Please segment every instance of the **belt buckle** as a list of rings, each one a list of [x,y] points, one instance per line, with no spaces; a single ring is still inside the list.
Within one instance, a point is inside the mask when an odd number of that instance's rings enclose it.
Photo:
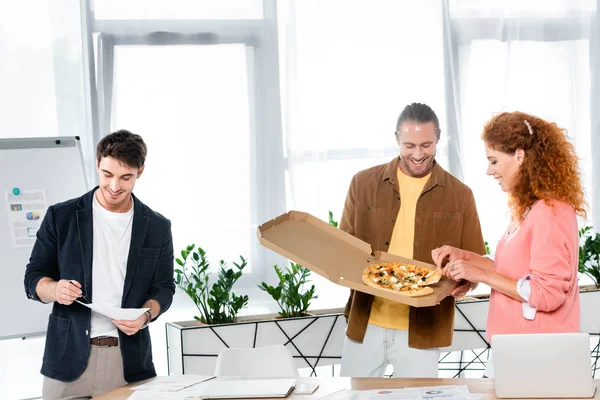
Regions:
[[[101,342],[105,340],[103,339],[108,339],[111,337],[105,336],[100,336],[95,338],[97,341],[97,346],[103,348],[113,347],[109,344],[101,345]]]

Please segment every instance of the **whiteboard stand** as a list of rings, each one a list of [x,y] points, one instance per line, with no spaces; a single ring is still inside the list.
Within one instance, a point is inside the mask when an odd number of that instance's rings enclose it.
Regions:
[[[41,221],[45,215],[48,206],[81,196],[89,190],[84,168],[82,152],[79,137],[69,137],[21,138],[11,139],[0,139],[0,299],[0,304],[6,305],[3,320],[9,322],[0,324],[0,339],[25,338],[45,335],[49,315],[53,304],[44,304],[28,299],[23,284],[25,271],[33,246],[28,244],[16,244],[15,214],[11,214],[9,196],[15,190],[24,193],[31,191],[39,191],[45,194],[44,210],[30,218],[37,221],[36,217]],[[33,232],[29,241],[33,241]]]

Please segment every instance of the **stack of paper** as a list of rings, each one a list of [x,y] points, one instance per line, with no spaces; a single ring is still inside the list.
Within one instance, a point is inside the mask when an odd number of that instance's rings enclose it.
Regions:
[[[295,387],[295,379],[260,379],[238,378],[219,378],[186,375],[178,376],[160,377],[132,389],[135,391],[128,400],[148,400],[152,399],[163,400],[208,399],[249,398],[269,398],[286,397]]]
[[[128,399],[133,400],[183,400],[189,396],[185,389],[191,388],[195,385],[214,378],[210,376],[201,376],[191,375],[175,376],[158,377],[146,383],[133,388],[134,392]]]

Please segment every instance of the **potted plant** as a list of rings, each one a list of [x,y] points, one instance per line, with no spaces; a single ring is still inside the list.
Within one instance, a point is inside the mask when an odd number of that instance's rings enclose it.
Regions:
[[[337,228],[338,226],[338,222],[337,222],[333,219],[333,215],[332,211],[329,210],[328,215],[329,213],[329,224]]]
[[[579,267],[578,265],[579,272],[588,276],[593,280],[596,289],[600,288],[600,234],[598,233],[594,234],[591,226],[586,226],[580,230],[579,233],[580,238],[579,257]]]
[[[284,272],[277,267],[280,282],[279,289],[271,289],[279,294],[279,300],[283,306],[279,316],[290,317],[285,319],[277,319],[277,314],[258,315],[246,317],[237,317],[237,313],[248,304],[248,296],[237,296],[232,291],[233,286],[240,276],[247,263],[240,255],[241,263],[233,263],[236,268],[228,269],[221,260],[217,281],[209,288],[209,267],[204,250],[191,245],[181,252],[182,258],[175,260],[180,267],[175,270],[175,282],[193,301],[199,312],[194,321],[170,322],[166,323],[168,368],[170,374],[186,374],[213,375],[217,355],[223,348],[232,347],[242,348],[266,346],[276,344],[286,345],[292,352],[299,368],[309,368],[315,375],[317,367],[339,363],[344,336],[345,322],[341,314],[326,310],[316,315],[305,315],[311,300],[316,298],[314,285],[302,292],[303,287],[308,281],[310,271],[300,265],[294,264]]]
[[[314,285],[309,289],[301,293],[304,285],[309,282],[310,270],[297,263],[290,262],[290,266],[284,271],[275,264],[274,268],[279,280],[278,286],[269,286],[266,282],[262,282],[258,287],[262,290],[267,292],[278,304],[281,310],[278,314],[284,318],[289,318],[298,317],[306,315],[311,300],[318,297],[314,295],[315,289]],[[329,224],[337,228],[339,224],[333,218],[333,213],[329,209],[328,214]]]
[[[308,282],[311,271],[299,264],[290,262],[290,266],[284,271],[275,264],[274,268],[279,280],[278,286],[269,286],[266,282],[262,282],[258,287],[262,290],[267,292],[278,304],[281,310],[278,314],[284,318],[289,318],[305,316],[311,300],[318,297],[314,295],[315,287],[313,284],[309,289],[302,291]]]
[[[181,251],[182,258],[177,258],[176,262],[181,268],[175,270],[175,283],[191,298],[201,314],[193,318],[206,324],[235,323],[239,311],[248,304],[248,295],[237,296],[232,290],[233,286],[241,276],[243,270],[247,265],[246,260],[240,255],[241,264],[233,262],[235,269],[228,269],[224,261],[220,260],[217,280],[210,288],[209,284],[210,266],[206,256],[206,252],[200,247],[196,248],[195,244],[191,244]]]

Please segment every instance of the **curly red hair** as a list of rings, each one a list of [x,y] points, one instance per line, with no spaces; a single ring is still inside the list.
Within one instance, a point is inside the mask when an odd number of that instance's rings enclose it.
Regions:
[[[518,169],[514,188],[509,195],[509,204],[513,218],[519,221],[528,209],[538,200],[543,199],[547,203],[551,200],[557,200],[571,204],[579,216],[586,217],[587,204],[584,197],[584,192],[578,168],[578,159],[574,147],[568,140],[565,131],[555,124],[522,112],[504,112],[494,117],[485,124],[481,137],[487,146],[494,150],[513,155],[517,149],[523,149],[525,153],[524,163]]]

